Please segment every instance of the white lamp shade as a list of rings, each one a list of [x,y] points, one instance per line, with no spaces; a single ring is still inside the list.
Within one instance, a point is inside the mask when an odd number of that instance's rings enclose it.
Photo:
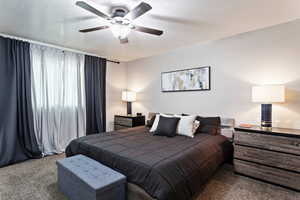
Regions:
[[[130,26],[126,25],[118,24],[114,24],[110,26],[110,28],[114,36],[114,37],[118,38],[123,39],[127,37],[131,30]]]
[[[284,102],[285,100],[285,87],[282,85],[265,85],[263,86],[253,86],[252,89],[252,100],[253,102],[266,103],[275,103]]]
[[[122,100],[124,101],[131,102],[136,101],[136,92],[130,91],[122,91]]]

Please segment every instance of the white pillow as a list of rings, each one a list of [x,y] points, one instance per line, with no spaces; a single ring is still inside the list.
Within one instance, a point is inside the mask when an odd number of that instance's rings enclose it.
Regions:
[[[174,117],[172,115],[168,115],[160,113],[161,114],[156,114],[155,119],[152,126],[150,130],[150,132],[155,132],[158,126],[159,121],[160,117],[160,115],[164,117]]]
[[[185,116],[176,115],[174,116],[180,118],[180,120],[177,127],[177,133],[178,135],[182,135],[194,138],[194,132],[193,128],[194,126],[194,122],[196,118],[196,116],[195,115]]]
[[[196,120],[193,122],[193,130],[192,131],[194,135],[200,125],[200,121]]]

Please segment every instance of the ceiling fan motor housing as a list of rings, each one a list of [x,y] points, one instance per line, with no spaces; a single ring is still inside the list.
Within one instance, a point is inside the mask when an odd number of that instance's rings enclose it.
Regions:
[[[113,8],[112,11],[112,18],[119,17],[123,17],[130,11],[125,8],[119,7],[115,7],[117,8]]]

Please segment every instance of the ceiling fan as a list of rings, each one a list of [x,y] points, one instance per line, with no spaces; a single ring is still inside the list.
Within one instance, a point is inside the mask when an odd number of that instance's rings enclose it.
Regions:
[[[141,26],[133,25],[133,21],[153,8],[150,5],[144,2],[142,2],[130,11],[126,8],[122,7],[117,7],[112,10],[112,14],[110,16],[98,10],[84,1],[76,1],[76,5],[108,21],[110,25],[107,25],[91,28],[80,30],[78,31],[84,33],[101,30],[110,28],[114,36],[119,39],[121,44],[128,43],[128,36],[131,30],[133,30],[141,32],[159,36],[163,34],[163,31],[151,28]]]

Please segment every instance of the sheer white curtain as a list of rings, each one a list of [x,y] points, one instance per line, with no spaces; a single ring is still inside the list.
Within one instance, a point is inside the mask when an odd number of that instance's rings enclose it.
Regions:
[[[39,146],[44,155],[49,155],[63,152],[70,141],[74,139],[85,135],[85,124],[86,120],[85,107],[84,67],[84,55],[68,52],[53,48],[31,44],[32,85],[32,96],[34,116],[35,131],[38,141]]]

